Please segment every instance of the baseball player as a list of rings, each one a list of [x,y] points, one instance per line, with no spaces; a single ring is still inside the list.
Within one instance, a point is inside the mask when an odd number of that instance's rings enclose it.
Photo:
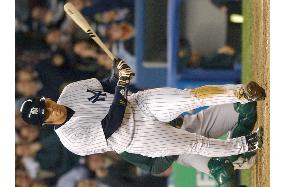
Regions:
[[[55,131],[59,137],[63,145],[69,150],[74,153],[82,156],[110,151],[114,151],[120,153],[125,151],[150,157],[159,157],[172,155],[193,154],[197,154],[209,157],[218,157],[234,155],[254,151],[259,148],[261,138],[260,133],[256,132],[249,135],[227,140],[222,140],[207,138],[198,134],[189,132],[183,129],[178,129],[165,124],[174,119],[185,111],[189,111],[198,107],[240,102],[245,103],[250,101],[264,99],[265,93],[263,89],[254,82],[244,85],[205,86],[189,90],[182,90],[174,88],[159,88],[142,91],[127,97],[127,87],[131,79],[134,74],[127,64],[122,60],[115,58],[114,63],[115,76],[105,82],[101,82],[94,78],[71,83],[65,87],[60,96],[57,103],[47,98],[32,98],[28,99],[22,104],[21,111],[23,119],[29,123],[34,124],[51,124],[55,126]]]
[[[170,122],[171,125],[180,128],[184,129],[190,132],[194,132],[211,138],[216,138],[230,131],[230,137],[234,137],[238,135],[242,135],[249,134],[252,130],[254,128],[257,116],[256,111],[256,102],[250,102],[245,104],[235,103],[237,104],[228,104],[216,106],[213,106],[194,115],[185,115],[184,117],[180,117]],[[175,161],[181,165],[193,167],[199,171],[212,175],[220,187],[228,186],[233,187],[237,186],[235,174],[235,169],[249,169],[254,163],[254,153],[250,155],[238,155],[237,158],[232,157],[214,158],[191,154],[151,158],[140,155],[124,152],[120,154],[121,158],[152,174],[160,174],[169,168]]]

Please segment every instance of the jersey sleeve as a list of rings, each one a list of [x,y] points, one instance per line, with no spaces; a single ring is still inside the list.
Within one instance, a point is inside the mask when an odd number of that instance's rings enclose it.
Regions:
[[[103,130],[100,123],[94,123],[94,121],[89,117],[76,117],[75,119],[71,119],[70,121],[59,128],[55,130],[59,137],[62,143],[67,149],[75,154],[82,156],[93,154],[106,152],[108,149],[107,141],[106,141]]]

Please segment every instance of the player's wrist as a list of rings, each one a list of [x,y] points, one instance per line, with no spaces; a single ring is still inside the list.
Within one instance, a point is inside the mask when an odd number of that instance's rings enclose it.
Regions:
[[[115,90],[115,93],[113,101],[112,105],[113,104],[122,106],[126,106],[127,102],[127,88],[123,86],[119,85],[118,85]]]

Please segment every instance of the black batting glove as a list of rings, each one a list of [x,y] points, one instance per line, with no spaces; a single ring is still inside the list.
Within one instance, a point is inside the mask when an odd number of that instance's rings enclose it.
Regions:
[[[119,58],[115,58],[113,61],[113,68],[114,76],[117,78],[119,78],[119,71],[126,68],[130,68],[126,62]],[[135,76],[135,74],[134,72],[132,76]]]

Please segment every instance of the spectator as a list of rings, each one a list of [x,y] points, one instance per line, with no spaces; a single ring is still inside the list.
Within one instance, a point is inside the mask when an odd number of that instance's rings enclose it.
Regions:
[[[35,140],[39,138],[39,128],[36,126],[28,125],[23,126],[20,130],[20,136],[24,142],[30,143],[35,141]]]
[[[107,35],[112,43],[112,49],[115,54],[119,57],[126,60],[131,68],[135,70],[135,65],[134,46],[134,30],[133,26],[130,23],[124,22],[120,23],[115,23],[111,24],[111,25],[107,31]]]
[[[109,58],[105,52],[100,52],[102,53],[98,53],[97,56],[97,63],[102,67],[106,70],[104,71],[110,72],[112,69],[112,62],[110,58]]]
[[[21,68],[23,69],[19,69],[16,73],[16,96],[17,98],[21,97],[25,97],[36,96],[40,90],[40,84],[38,81],[38,77],[37,72],[27,68]]]
[[[134,37],[134,29],[132,25],[128,23],[124,22],[122,23],[113,23],[108,30],[108,35],[111,40],[115,42],[118,41],[126,41]]]
[[[56,187],[67,187],[65,186],[72,187],[76,187],[77,182],[79,182],[81,180],[87,179],[92,176],[91,175],[90,171],[84,166],[86,165],[78,165],[67,172],[59,178],[57,182]]]
[[[22,119],[21,114],[19,109],[16,109],[15,114],[15,125],[16,131],[17,131],[19,132],[21,128],[28,125],[28,124]]]
[[[61,30],[57,28],[54,27],[54,28],[49,29],[46,35],[45,40],[49,48],[52,52],[63,50],[69,50],[70,46],[70,39],[68,35],[63,34]]]
[[[16,169],[15,182],[16,187],[30,187],[30,186],[32,182],[31,178],[30,177],[26,171],[24,170],[26,169]]]
[[[101,79],[105,78],[110,75],[111,71],[112,63],[104,53],[106,52],[97,52],[96,48],[87,41],[83,40],[78,40],[74,45],[73,49],[74,53],[76,56],[76,62],[73,67],[77,70],[85,72],[91,72],[95,74],[94,77],[98,77],[96,78]],[[104,63],[103,60],[107,60]]]
[[[139,176],[136,174],[134,166],[126,162],[120,160],[118,161],[111,160],[107,157],[104,156],[104,154],[97,154],[95,155],[91,155],[86,158],[86,164],[90,171],[95,172],[96,175],[101,182],[110,186],[125,186],[125,187],[129,186],[129,187],[133,186],[138,187],[142,186],[153,187],[165,186],[166,184],[167,179],[164,177],[157,177],[149,175]]]
[[[228,46],[224,46],[216,50],[218,51],[207,56],[203,56],[195,50],[191,50],[190,60],[188,64],[189,68],[200,68],[198,67],[205,69],[233,69],[235,63],[239,63],[239,53],[236,52],[232,47]]]
[[[94,17],[92,16],[98,13],[101,13],[110,10],[112,10],[120,8],[120,9],[127,8],[131,10],[133,10],[134,6],[134,1],[132,0],[108,0],[107,2],[103,0],[93,0],[93,3],[88,5],[89,6],[84,7],[84,9],[82,9],[83,14],[89,17]],[[128,17],[134,17],[132,16],[134,15],[130,16]]]
[[[52,175],[47,177],[46,181],[53,185],[56,182],[57,178],[70,169],[75,166],[78,162],[79,157],[78,156],[73,154],[64,148],[60,142],[56,135],[53,134],[38,142],[29,143],[29,144],[25,143],[21,143],[16,145],[16,155],[20,157],[34,157],[36,161],[40,164],[40,169],[42,170],[49,171]]]
[[[74,44],[74,45],[73,49],[74,53],[81,57],[82,58],[90,58],[95,59],[97,57],[97,53],[95,47],[90,44],[89,42],[82,40],[79,41]]]
[[[45,182],[36,180],[37,181],[33,181],[31,187],[48,187],[48,186]]]
[[[128,8],[123,8],[121,9],[118,8],[109,10],[99,13],[95,14],[95,21],[99,23],[109,24],[113,22],[117,22],[124,21],[132,22],[134,20],[129,19],[130,11]]]

